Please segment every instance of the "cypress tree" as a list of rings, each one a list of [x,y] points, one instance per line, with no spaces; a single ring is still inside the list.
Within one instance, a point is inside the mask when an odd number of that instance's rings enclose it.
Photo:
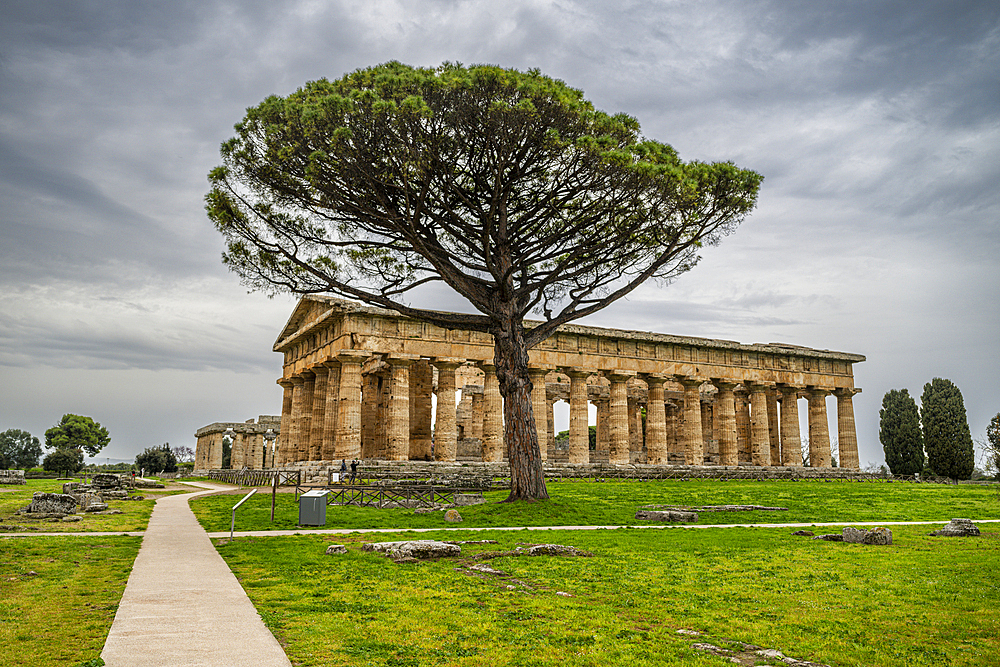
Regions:
[[[930,383],[925,384],[921,398],[921,419],[925,447],[928,458],[928,464],[935,474],[955,479],[970,479],[974,468],[974,450],[961,391],[948,379],[934,378]]]
[[[923,443],[917,406],[913,398],[909,396],[907,389],[897,390],[893,389],[885,394],[880,412],[880,430],[879,435],[883,448],[886,462],[893,475],[915,475],[923,469],[924,461]]]

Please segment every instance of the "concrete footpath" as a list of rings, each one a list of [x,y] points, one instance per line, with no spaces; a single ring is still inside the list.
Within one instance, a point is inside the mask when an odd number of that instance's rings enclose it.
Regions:
[[[252,604],[188,506],[188,499],[230,487],[197,483],[207,491],[164,497],[157,501],[101,656],[108,667],[217,666],[292,667],[280,645],[261,620]]]

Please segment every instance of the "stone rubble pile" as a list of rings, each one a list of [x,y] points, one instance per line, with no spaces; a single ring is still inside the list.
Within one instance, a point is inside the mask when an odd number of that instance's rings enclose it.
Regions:
[[[973,524],[971,520],[962,518],[953,518],[945,527],[936,531],[929,533],[930,536],[954,536],[959,537],[976,536],[980,536],[980,530]]]
[[[37,492],[33,494],[31,503],[16,512],[28,519],[58,520],[69,521],[80,520],[71,516],[77,512],[119,514],[122,510],[110,509],[106,501],[111,499],[124,500],[142,500],[143,496],[129,496],[131,481],[130,476],[99,473],[94,475],[90,483],[70,482],[63,484],[63,493],[51,493]]]
[[[692,648],[724,658],[735,664],[747,667],[768,667],[781,665],[788,667],[829,667],[828,665],[786,656],[780,651],[738,641],[726,639],[721,639],[728,647],[720,646],[705,642],[697,642],[692,644]],[[702,633],[687,629],[678,629],[676,633],[693,637],[700,637]]]

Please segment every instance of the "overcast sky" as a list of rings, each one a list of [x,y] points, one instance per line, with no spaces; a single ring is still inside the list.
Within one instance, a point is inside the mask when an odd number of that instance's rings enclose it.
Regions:
[[[855,366],[861,462],[882,463],[877,414],[885,391],[906,387],[915,398],[933,377],[950,378],[962,390],[974,439],[1000,409],[1000,304],[1000,2],[921,2],[605,2],[535,1],[184,2],[4,0],[0,5],[0,430],[20,428],[40,437],[66,413],[87,414],[108,428],[113,440],[99,459],[131,459],[143,448],[164,443],[194,445],[194,431],[205,424],[280,413],[281,356],[269,351],[295,300],[248,293],[219,262],[224,243],[202,210],[208,171],[220,163],[218,149],[247,109],[271,94],[289,94],[306,82],[393,60],[426,67],[450,61],[539,69],[582,90],[597,108],[637,116],[646,136],[672,144],[684,159],[731,160],[766,176],[756,212],[691,272],[669,287],[648,286],[582,323],[753,342],[779,342],[864,354],[869,360]],[[468,308],[445,292],[434,295],[436,307]]]

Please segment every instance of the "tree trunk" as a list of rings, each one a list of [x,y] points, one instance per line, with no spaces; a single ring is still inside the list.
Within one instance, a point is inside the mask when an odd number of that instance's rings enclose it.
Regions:
[[[524,341],[522,323],[509,318],[502,327],[492,332],[495,340],[495,364],[501,392],[504,400],[504,438],[508,456],[511,478],[511,491],[505,502],[520,500],[547,499],[548,495],[545,484],[539,445],[531,401],[532,383],[528,374],[528,350]]]

